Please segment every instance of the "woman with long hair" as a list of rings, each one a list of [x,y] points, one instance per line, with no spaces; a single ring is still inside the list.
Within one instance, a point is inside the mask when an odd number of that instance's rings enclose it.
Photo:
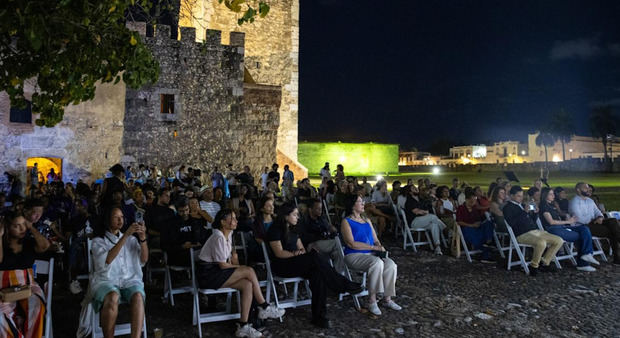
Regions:
[[[45,297],[41,289],[34,279],[32,270],[35,258],[35,253],[44,253],[50,245],[49,241],[38,232],[35,227],[20,214],[9,211],[5,216],[0,226],[0,274],[0,289],[30,285],[31,295],[27,298],[13,302],[6,302],[0,301],[0,337],[41,337],[43,332],[45,309],[44,301]],[[16,313],[21,313],[22,320],[15,321]],[[28,233],[32,234],[31,238]]]
[[[267,303],[264,298],[255,272],[251,267],[240,265],[232,241],[233,232],[237,227],[237,219],[235,213],[232,209],[225,208],[218,212],[213,223],[213,233],[202,248],[200,252],[199,257],[201,263],[198,268],[198,281],[201,288],[216,289],[226,287],[241,290],[241,317],[236,332],[236,337],[262,337],[261,333],[252,327],[252,324],[248,323],[250,308],[254,299],[258,304],[258,315],[259,319],[278,318],[284,315],[285,311]]]
[[[348,292],[352,294],[356,294],[362,291],[360,284],[352,282],[341,275],[332,267],[326,257],[314,250],[306,252],[295,228],[297,224],[299,215],[298,209],[292,204],[284,204],[278,211],[276,221],[267,232],[266,240],[269,244],[271,256],[271,265],[272,271],[275,275],[288,278],[301,277],[309,280],[312,294],[312,324],[322,328],[329,328],[330,324],[326,316],[326,300],[328,288],[339,293]]]

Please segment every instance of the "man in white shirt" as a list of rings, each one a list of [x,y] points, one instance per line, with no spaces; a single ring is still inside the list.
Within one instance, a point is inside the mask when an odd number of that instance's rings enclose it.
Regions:
[[[576,196],[571,199],[569,203],[569,213],[577,218],[579,224],[588,225],[593,236],[608,238],[614,253],[614,264],[620,264],[620,225],[617,219],[613,218],[605,219],[602,213],[598,208],[595,203],[590,197],[590,191],[587,183],[580,182],[576,184]]]
[[[220,211],[221,207],[218,203],[213,201],[214,194],[213,193],[213,189],[210,187],[203,187],[201,197],[202,199],[199,204],[201,209],[207,212],[213,221],[218,211]],[[207,220],[207,229],[212,229],[212,221]]]

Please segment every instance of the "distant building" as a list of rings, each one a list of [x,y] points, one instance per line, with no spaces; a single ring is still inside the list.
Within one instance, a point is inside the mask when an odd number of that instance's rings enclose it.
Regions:
[[[437,165],[440,160],[440,156],[432,156],[430,152],[399,152],[399,166],[409,166],[430,165]]]
[[[573,135],[570,140],[564,144],[564,154],[562,150],[562,144],[559,140],[552,146],[547,148],[548,160],[554,162],[561,162],[567,160],[586,158],[600,159],[604,158],[604,150],[600,138]],[[538,133],[528,134],[528,140],[529,156],[532,162],[545,162],[545,150],[544,146],[538,146],[535,141]],[[607,146],[608,155],[613,158],[617,157],[620,153],[620,139],[613,136]]]

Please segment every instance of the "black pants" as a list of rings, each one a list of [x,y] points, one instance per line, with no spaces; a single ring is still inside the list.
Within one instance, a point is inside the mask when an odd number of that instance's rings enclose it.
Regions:
[[[310,287],[312,294],[312,315],[314,319],[326,318],[326,300],[328,288],[338,293],[345,292],[348,286],[351,282],[336,271],[329,263],[327,257],[315,251],[311,251],[306,254],[285,259],[274,259],[272,265],[272,271],[276,276],[288,278],[297,277],[308,279],[310,283]]]
[[[603,220],[602,224],[596,224],[592,222],[588,225],[590,228],[592,235],[598,237],[604,237],[609,239],[614,255],[615,259],[620,260],[620,225],[617,219],[613,218],[608,218]]]

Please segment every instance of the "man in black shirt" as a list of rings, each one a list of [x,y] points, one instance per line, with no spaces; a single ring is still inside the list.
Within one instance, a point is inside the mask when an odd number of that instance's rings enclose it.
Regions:
[[[537,225],[532,220],[522,206],[523,198],[523,189],[519,186],[513,186],[510,190],[511,199],[506,204],[503,209],[504,217],[507,224],[512,228],[518,242],[533,246],[534,250],[530,266],[530,275],[535,277],[539,268],[539,263],[542,262],[541,271],[556,271],[550,264],[557,252],[562,246],[564,242],[562,238],[539,229]],[[545,252],[544,257],[541,255]]]
[[[268,173],[268,180],[271,181],[276,182],[274,183],[279,184],[280,178],[280,174],[278,171],[279,166],[277,165],[279,164],[275,163],[272,166],[272,171]]]
[[[149,236],[149,247],[154,248],[158,248],[160,247],[159,243],[160,235],[165,227],[169,225],[171,220],[174,218],[174,211],[169,208],[170,198],[170,190],[164,187],[158,194],[157,204],[154,205],[148,209],[144,217]]]
[[[167,253],[169,265],[190,266],[189,249],[200,246],[200,233],[201,229],[199,224],[190,217],[190,210],[187,198],[181,197],[176,204],[177,214],[172,220],[169,225],[162,229],[161,248]]]
[[[302,219],[300,223],[300,235],[302,242],[308,251],[313,249],[330,257],[334,263],[334,267],[339,273],[344,274],[345,270],[345,265],[342,252],[336,241],[340,239],[337,238],[337,229],[333,226],[329,224],[326,218],[322,213],[322,205],[320,201],[316,199],[311,199],[307,201],[309,207],[306,214]]]

